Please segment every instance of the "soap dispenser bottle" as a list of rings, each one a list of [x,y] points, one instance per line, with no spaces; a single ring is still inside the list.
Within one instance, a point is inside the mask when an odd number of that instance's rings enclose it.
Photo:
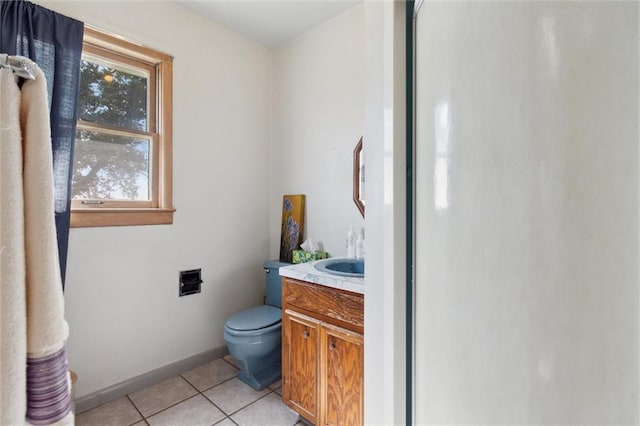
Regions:
[[[347,235],[346,244],[346,257],[349,258],[354,258],[355,256],[355,239],[353,231],[353,227],[350,227]]]
[[[363,259],[365,256],[365,247],[364,232],[364,228],[361,227],[359,231],[358,236],[356,240],[356,249],[355,254],[356,258]]]

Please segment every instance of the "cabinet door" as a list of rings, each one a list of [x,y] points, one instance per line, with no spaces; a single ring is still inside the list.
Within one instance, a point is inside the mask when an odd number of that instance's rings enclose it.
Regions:
[[[284,334],[283,357],[283,400],[292,408],[311,422],[316,423],[318,402],[317,398],[318,372],[318,354],[319,322],[312,318],[287,310],[283,317]]]
[[[351,426],[363,424],[363,335],[323,323],[321,331],[321,369],[322,375],[321,406],[326,408],[322,413],[320,420],[322,425]]]

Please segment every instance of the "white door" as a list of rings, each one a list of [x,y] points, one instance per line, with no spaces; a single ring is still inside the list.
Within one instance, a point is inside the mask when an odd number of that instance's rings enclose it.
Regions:
[[[639,201],[638,68],[639,59],[638,2],[450,2],[426,1],[416,19],[416,168],[415,415],[416,424],[635,424],[639,422],[640,303],[638,230]]]

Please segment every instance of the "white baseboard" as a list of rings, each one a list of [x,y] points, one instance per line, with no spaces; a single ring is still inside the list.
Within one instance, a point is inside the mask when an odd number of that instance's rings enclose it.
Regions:
[[[228,348],[225,346],[209,350],[164,366],[106,388],[81,397],[75,400],[75,413],[78,414],[129,394],[191,369],[220,358],[228,354]],[[82,372],[78,372],[80,377]]]

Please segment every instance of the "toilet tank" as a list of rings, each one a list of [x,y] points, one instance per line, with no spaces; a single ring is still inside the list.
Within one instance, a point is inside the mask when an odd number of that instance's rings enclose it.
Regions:
[[[266,261],[263,266],[266,273],[266,304],[269,305],[281,308],[282,307],[281,298],[281,278],[279,272],[280,267],[292,265],[289,263],[273,260],[271,261]]]

